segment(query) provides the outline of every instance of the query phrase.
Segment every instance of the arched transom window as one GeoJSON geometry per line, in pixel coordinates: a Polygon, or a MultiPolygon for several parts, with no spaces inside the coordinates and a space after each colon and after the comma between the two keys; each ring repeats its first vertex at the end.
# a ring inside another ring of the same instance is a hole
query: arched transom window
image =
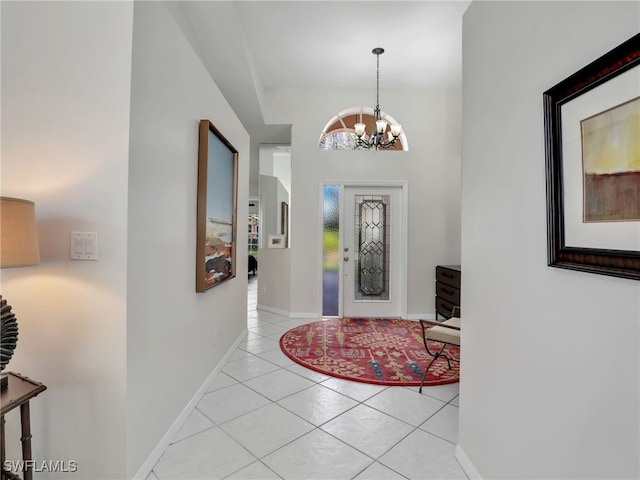
{"type": "MultiPolygon", "coordinates": [[[[364,123],[367,127],[367,131],[371,131],[373,125],[375,125],[373,108],[367,107],[354,107],[343,111],[336,115],[327,123],[320,136],[319,145],[319,149],[324,150],[353,150],[358,149],[357,145],[354,125],[357,123],[364,123]]],[[[398,143],[387,150],[408,150],[408,142],[403,131],[399,136],[398,143]]],[[[389,125],[398,123],[395,119],[381,111],[381,118],[387,121],[389,125]]]]}

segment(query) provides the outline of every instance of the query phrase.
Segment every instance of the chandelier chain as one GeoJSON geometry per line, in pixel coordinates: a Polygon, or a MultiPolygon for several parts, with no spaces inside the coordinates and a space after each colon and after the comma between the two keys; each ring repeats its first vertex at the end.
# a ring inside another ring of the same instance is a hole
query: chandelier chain
{"type": "Polygon", "coordinates": [[[377,73],[376,94],[376,113],[378,114],[376,120],[380,120],[379,113],[379,63],[380,53],[376,53],[377,63],[377,73]]]}

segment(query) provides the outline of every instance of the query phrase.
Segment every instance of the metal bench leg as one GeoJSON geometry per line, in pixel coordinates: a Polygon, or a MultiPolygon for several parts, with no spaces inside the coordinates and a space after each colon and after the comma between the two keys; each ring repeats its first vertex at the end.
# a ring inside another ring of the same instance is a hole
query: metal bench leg
{"type": "Polygon", "coordinates": [[[442,354],[447,345],[443,342],[442,347],[438,353],[434,355],[429,349],[427,345],[427,341],[425,339],[425,346],[428,353],[433,357],[431,361],[425,370],[422,377],[421,382],[419,389],[419,393],[422,393],[422,388],[428,372],[434,362],[440,357],[444,357],[447,361],[449,368],[451,368],[449,360],[447,356],[442,354]]]}

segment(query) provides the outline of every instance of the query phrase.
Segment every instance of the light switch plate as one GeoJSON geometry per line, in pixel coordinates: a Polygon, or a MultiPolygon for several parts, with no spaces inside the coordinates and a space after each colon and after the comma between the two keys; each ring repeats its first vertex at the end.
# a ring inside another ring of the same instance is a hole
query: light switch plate
{"type": "Polygon", "coordinates": [[[98,232],[71,232],[70,241],[70,259],[75,260],[98,260],[98,232]]]}

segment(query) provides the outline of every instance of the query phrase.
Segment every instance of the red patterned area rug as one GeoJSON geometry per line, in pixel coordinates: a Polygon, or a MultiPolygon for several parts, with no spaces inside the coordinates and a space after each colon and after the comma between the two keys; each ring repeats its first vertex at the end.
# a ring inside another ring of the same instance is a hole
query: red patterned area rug
{"type": "MultiPolygon", "coordinates": [[[[309,369],[332,376],[355,381],[381,385],[404,386],[419,386],[424,370],[433,358],[425,351],[420,323],[416,321],[390,318],[336,318],[317,321],[296,327],[286,332],[280,339],[280,346],[283,352],[295,362],[309,369]]],[[[445,358],[439,358],[431,367],[425,381],[425,386],[459,382],[459,347],[448,345],[444,351],[449,357],[456,360],[449,369],[445,358]]],[[[432,352],[437,352],[439,343],[433,342],[432,352]]]]}

